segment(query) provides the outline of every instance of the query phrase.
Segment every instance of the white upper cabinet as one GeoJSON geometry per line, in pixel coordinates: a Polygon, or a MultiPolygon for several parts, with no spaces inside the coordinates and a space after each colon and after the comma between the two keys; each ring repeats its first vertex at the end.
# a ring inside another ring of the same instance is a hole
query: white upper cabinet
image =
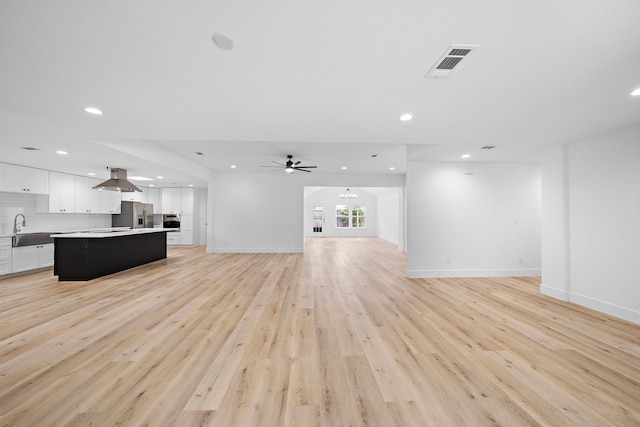
{"type": "Polygon", "coordinates": [[[194,193],[193,188],[182,188],[181,197],[181,201],[182,213],[188,213],[193,214],[194,197],[194,193]]]}
{"type": "Polygon", "coordinates": [[[49,194],[49,172],[45,170],[31,168],[9,164],[0,163],[0,191],[13,192],[20,192],[36,194],[49,194]]]}
{"type": "Polygon", "coordinates": [[[143,188],[143,194],[147,193],[144,202],[153,204],[153,214],[163,214],[162,207],[162,190],[158,188],[143,188]]]}
{"type": "Polygon", "coordinates": [[[49,172],[49,196],[48,211],[51,213],[70,213],[74,212],[75,206],[75,180],[73,175],[66,174],[55,172],[49,172]]]}
{"type": "Polygon", "coordinates": [[[185,213],[193,213],[194,195],[193,188],[162,188],[162,213],[170,214],[185,213]]]}
{"type": "Polygon", "coordinates": [[[92,188],[100,183],[101,181],[97,179],[75,176],[75,192],[74,211],[77,213],[100,213],[100,195],[101,191],[92,188]]]}
{"type": "Polygon", "coordinates": [[[141,192],[122,192],[121,195],[121,200],[124,201],[129,201],[142,202],[143,200],[143,193],[141,192]]]}
{"type": "Polygon", "coordinates": [[[97,191],[100,195],[100,212],[110,214],[121,214],[121,193],[116,191],[104,190],[97,191]]]}
{"type": "Polygon", "coordinates": [[[162,188],[162,209],[163,213],[172,214],[178,214],[182,212],[182,188],[162,188]]]}

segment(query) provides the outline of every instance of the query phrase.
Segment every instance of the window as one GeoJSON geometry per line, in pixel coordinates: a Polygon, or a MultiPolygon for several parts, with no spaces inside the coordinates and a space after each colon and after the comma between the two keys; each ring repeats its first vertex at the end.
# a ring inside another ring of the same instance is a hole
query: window
{"type": "Polygon", "coordinates": [[[366,211],[365,206],[359,205],[336,205],[336,228],[366,228],[366,211]]]}
{"type": "Polygon", "coordinates": [[[336,228],[349,228],[349,214],[350,210],[348,205],[336,205],[336,228]]]}
{"type": "Polygon", "coordinates": [[[365,207],[360,205],[353,205],[351,209],[351,222],[352,228],[364,228],[366,223],[365,222],[365,207]]]}

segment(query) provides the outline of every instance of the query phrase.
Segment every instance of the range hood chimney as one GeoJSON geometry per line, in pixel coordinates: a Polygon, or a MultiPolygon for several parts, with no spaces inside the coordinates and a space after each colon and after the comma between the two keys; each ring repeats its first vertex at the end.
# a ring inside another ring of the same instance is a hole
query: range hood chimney
{"type": "Polygon", "coordinates": [[[125,169],[115,168],[111,168],[111,178],[98,185],[93,187],[93,189],[98,189],[114,191],[127,192],[141,192],[143,191],[127,180],[127,172],[125,169]]]}

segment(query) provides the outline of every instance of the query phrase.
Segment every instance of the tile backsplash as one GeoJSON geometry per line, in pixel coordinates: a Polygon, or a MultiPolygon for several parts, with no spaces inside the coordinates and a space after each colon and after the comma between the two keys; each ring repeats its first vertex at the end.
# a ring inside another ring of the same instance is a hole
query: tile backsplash
{"type": "Polygon", "coordinates": [[[26,225],[22,230],[31,232],[42,231],[57,231],[111,227],[111,215],[107,214],[59,213],[40,213],[36,212],[36,195],[18,193],[0,192],[0,234],[12,234],[15,215],[22,213],[26,218],[26,225]]]}

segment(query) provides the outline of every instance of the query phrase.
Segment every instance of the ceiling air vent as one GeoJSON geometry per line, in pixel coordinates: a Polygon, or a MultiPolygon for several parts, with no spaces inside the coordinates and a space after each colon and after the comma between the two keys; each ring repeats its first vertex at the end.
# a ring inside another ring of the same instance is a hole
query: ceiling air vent
{"type": "Polygon", "coordinates": [[[473,50],[477,49],[479,45],[461,45],[455,44],[450,46],[427,73],[424,78],[442,79],[445,78],[467,57],[471,54],[473,50]]]}
{"type": "Polygon", "coordinates": [[[486,146],[482,146],[481,149],[487,150],[495,148],[495,146],[491,145],[484,145],[486,146]]]}
{"type": "Polygon", "coordinates": [[[32,151],[38,151],[41,149],[34,147],[27,146],[25,147],[19,147],[25,150],[32,151]]]}

